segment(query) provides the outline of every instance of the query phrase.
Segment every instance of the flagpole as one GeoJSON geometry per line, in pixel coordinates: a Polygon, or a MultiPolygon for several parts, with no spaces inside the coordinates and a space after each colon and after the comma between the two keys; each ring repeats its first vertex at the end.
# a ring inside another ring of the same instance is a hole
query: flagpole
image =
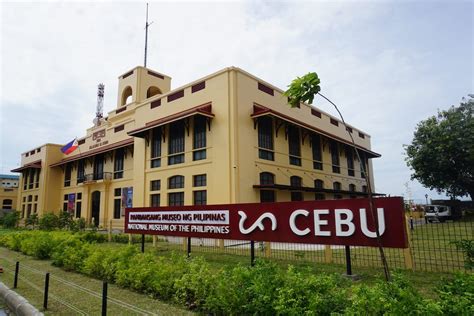
{"type": "MultiPolygon", "coordinates": [[[[82,155],[80,148],[79,142],[78,144],[79,156],[80,158],[82,155]]],[[[76,137],[76,141],[78,139],[77,135],[76,137]]]]}

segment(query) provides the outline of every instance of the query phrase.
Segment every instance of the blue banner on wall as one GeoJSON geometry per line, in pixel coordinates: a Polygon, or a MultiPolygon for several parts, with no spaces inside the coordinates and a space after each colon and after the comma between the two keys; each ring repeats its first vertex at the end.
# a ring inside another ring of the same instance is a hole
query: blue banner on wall
{"type": "Polygon", "coordinates": [[[133,207],[133,187],[126,187],[122,188],[122,200],[121,215],[124,216],[125,214],[125,208],[129,208],[133,207]]]}

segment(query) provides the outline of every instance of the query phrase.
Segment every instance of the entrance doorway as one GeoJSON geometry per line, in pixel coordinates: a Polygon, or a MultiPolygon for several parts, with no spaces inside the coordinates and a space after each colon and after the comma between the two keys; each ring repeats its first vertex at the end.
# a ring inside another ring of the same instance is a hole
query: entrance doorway
{"type": "Polygon", "coordinates": [[[100,191],[94,191],[91,196],[91,217],[92,215],[94,221],[93,222],[94,226],[99,226],[100,205],[100,191]]]}

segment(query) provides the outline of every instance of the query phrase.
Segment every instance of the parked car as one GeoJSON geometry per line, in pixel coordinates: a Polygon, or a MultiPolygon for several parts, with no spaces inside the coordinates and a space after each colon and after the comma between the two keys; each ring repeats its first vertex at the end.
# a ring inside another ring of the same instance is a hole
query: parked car
{"type": "Polygon", "coordinates": [[[426,206],[425,207],[425,220],[428,222],[433,222],[435,221],[440,222],[444,222],[447,220],[452,220],[460,218],[462,216],[459,216],[458,212],[454,212],[452,207],[444,205],[428,205],[426,206]]]}

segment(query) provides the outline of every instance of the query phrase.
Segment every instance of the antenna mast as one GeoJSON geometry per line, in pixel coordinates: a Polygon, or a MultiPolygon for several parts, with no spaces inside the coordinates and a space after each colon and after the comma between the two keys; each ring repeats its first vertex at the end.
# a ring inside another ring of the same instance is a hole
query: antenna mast
{"type": "Polygon", "coordinates": [[[151,23],[149,25],[148,20],[148,4],[147,2],[146,14],[146,18],[145,35],[145,42],[144,59],[144,67],[146,67],[147,63],[147,42],[148,32],[148,28],[151,23]]]}
{"type": "Polygon", "coordinates": [[[103,117],[103,104],[105,85],[101,83],[98,85],[97,100],[96,117],[94,120],[95,125],[98,126],[100,125],[100,121],[103,117]]]}

